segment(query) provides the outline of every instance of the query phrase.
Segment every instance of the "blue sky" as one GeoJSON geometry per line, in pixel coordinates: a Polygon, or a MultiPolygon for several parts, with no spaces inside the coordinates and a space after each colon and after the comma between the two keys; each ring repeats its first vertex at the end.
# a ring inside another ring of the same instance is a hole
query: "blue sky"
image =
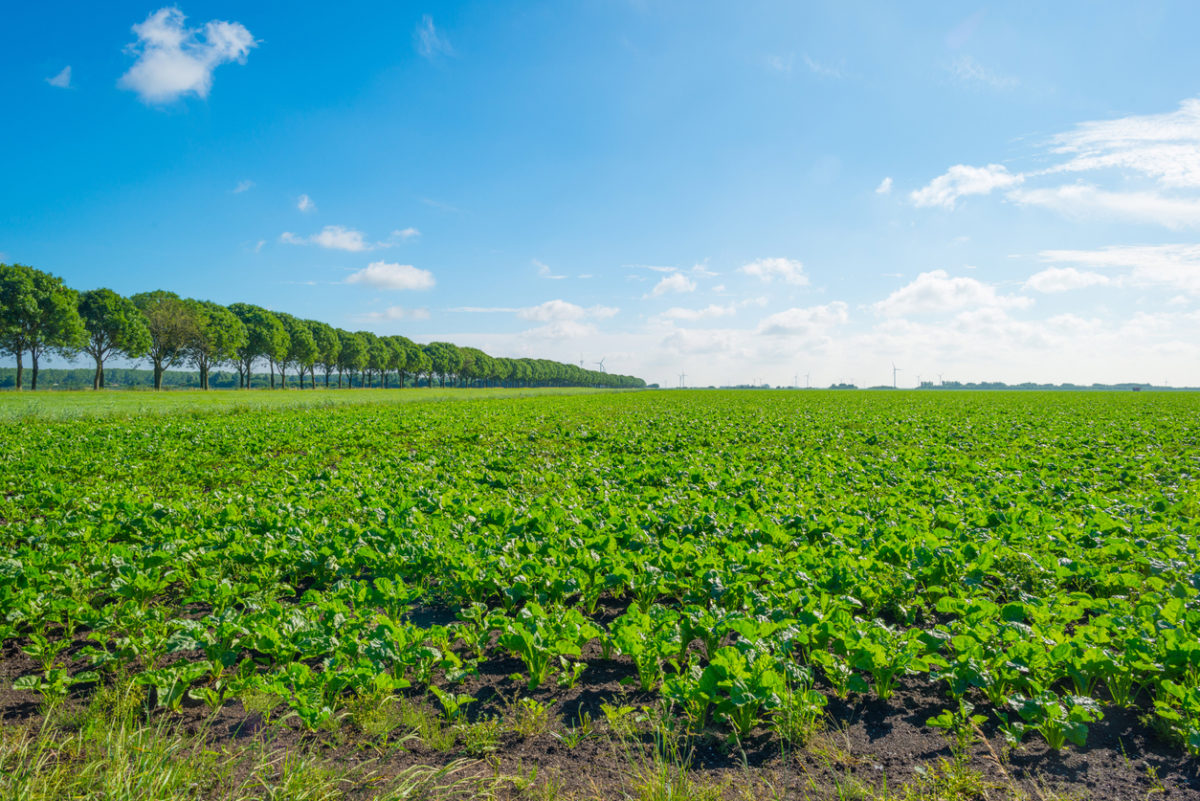
{"type": "Polygon", "coordinates": [[[8,113],[0,132],[0,257],[57,273],[78,289],[107,286],[125,294],[159,287],[224,303],[247,301],[346,327],[475,345],[495,354],[579,361],[669,385],[748,382],[889,383],[896,363],[901,385],[943,375],[947,380],[1144,381],[1200,385],[1200,52],[1194,45],[1200,9],[1189,3],[942,4],[600,1],[360,4],[308,3],[37,3],[9,8],[0,35],[0,96],[8,113]]]}

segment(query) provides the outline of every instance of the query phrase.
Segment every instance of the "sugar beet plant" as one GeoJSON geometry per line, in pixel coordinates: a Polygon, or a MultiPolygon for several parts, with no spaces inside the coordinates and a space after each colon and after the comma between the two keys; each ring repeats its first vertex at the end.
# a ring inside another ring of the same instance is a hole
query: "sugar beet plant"
{"type": "Polygon", "coordinates": [[[422,696],[452,719],[471,703],[472,678],[496,659],[519,665],[517,685],[534,691],[585,682],[597,660],[624,664],[633,691],[660,694],[693,730],[717,728],[739,737],[768,722],[791,741],[817,726],[828,696],[890,698],[909,682],[932,682],[947,700],[938,727],[989,715],[1015,743],[1036,734],[1055,747],[1084,743],[1090,726],[1114,706],[1141,705],[1183,749],[1200,754],[1200,491],[1200,402],[1191,396],[1007,394],[644,393],[199,415],[0,423],[0,638],[21,647],[32,665],[14,686],[53,703],[133,672],[165,715],[192,702],[217,708],[249,692],[274,696],[311,729],[334,724],[349,703],[401,694],[422,696]]]}

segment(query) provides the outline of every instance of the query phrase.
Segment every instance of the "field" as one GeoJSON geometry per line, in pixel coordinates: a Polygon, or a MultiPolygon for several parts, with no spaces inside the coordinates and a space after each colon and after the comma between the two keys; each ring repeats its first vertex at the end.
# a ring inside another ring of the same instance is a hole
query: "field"
{"type": "Polygon", "coordinates": [[[834,392],[437,393],[341,392],[337,406],[299,391],[201,404],[184,393],[78,396],[0,397],[0,798],[741,798],[1004,799],[1200,798],[1200,396],[1147,394],[834,392]]]}

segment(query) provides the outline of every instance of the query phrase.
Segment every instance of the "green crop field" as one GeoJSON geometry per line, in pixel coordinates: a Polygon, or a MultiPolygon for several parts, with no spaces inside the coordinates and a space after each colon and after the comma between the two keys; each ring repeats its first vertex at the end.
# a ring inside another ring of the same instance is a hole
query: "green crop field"
{"type": "MultiPolygon", "coordinates": [[[[1200,748],[1200,399],[1196,395],[1020,393],[652,392],[482,397],[463,403],[424,402],[418,389],[390,394],[346,392],[332,406],[319,391],[304,405],[236,402],[232,408],[134,393],[89,406],[10,395],[0,399],[0,630],[8,687],[4,726],[37,725],[122,687],[137,695],[139,720],[159,723],[258,714],[312,741],[357,737],[465,758],[499,759],[521,739],[554,736],[555,758],[603,735],[653,749],[669,733],[677,753],[725,752],[735,764],[810,765],[820,743],[829,769],[829,731],[853,729],[870,710],[884,730],[946,744],[946,765],[964,767],[999,752],[987,778],[1028,787],[1024,754],[1055,762],[1103,745],[1116,763],[1139,741],[1155,751],[1158,767],[1129,767],[1129,792],[1147,793],[1178,765],[1181,798],[1200,748]]],[[[31,782],[48,771],[0,749],[0,767],[31,782]]],[[[840,797],[810,771],[789,797],[840,797]]]]}

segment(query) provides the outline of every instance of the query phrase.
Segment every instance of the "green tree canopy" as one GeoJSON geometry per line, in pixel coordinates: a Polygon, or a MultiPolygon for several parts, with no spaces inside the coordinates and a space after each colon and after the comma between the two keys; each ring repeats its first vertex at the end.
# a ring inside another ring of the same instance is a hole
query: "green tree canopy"
{"type": "Polygon", "coordinates": [[[87,333],[78,312],[78,292],[67,287],[59,277],[24,265],[0,265],[0,334],[3,338],[3,349],[13,353],[17,358],[19,389],[23,370],[22,354],[30,353],[32,370],[31,389],[36,389],[40,358],[48,352],[57,352],[68,358],[76,354],[86,341],[87,333]]]}
{"type": "Polygon", "coordinates": [[[239,348],[244,347],[247,339],[246,328],[237,316],[226,307],[208,301],[186,300],[184,303],[195,323],[192,335],[183,346],[183,354],[199,370],[201,389],[207,390],[209,373],[213,366],[225,361],[235,361],[239,348]]]}
{"type": "Polygon", "coordinates": [[[245,342],[236,353],[239,375],[244,378],[244,386],[249,388],[251,383],[253,364],[257,359],[265,359],[274,364],[286,358],[290,342],[287,332],[279,318],[273,313],[261,307],[243,303],[234,303],[229,308],[243,323],[247,336],[245,342]]]}
{"type": "Polygon", "coordinates": [[[341,346],[338,358],[338,367],[339,384],[340,388],[343,371],[348,374],[351,387],[353,374],[365,365],[367,356],[367,342],[358,334],[338,329],[338,335],[341,346]]]}
{"type": "Polygon", "coordinates": [[[87,333],[87,340],[82,349],[94,359],[96,368],[92,388],[97,389],[104,387],[104,363],[111,355],[120,354],[135,359],[144,355],[151,346],[150,334],[144,317],[132,301],[105,287],[84,292],[80,295],[78,309],[87,333]]]}
{"type": "Polygon", "coordinates": [[[442,386],[444,387],[448,376],[457,374],[463,363],[463,358],[458,347],[450,343],[442,342],[432,342],[425,346],[424,349],[430,360],[433,372],[439,376],[442,386]]]}
{"type": "Polygon", "coordinates": [[[151,343],[147,353],[153,364],[155,390],[161,389],[163,372],[166,367],[177,365],[185,356],[185,348],[197,335],[198,322],[191,308],[174,293],[163,290],[135,294],[130,298],[145,317],[151,343]]]}
{"type": "Polygon", "coordinates": [[[288,348],[285,356],[279,363],[282,386],[286,387],[285,367],[294,367],[300,377],[300,385],[303,389],[303,374],[318,356],[318,349],[310,329],[305,321],[287,313],[275,313],[288,335],[288,348]]]}

